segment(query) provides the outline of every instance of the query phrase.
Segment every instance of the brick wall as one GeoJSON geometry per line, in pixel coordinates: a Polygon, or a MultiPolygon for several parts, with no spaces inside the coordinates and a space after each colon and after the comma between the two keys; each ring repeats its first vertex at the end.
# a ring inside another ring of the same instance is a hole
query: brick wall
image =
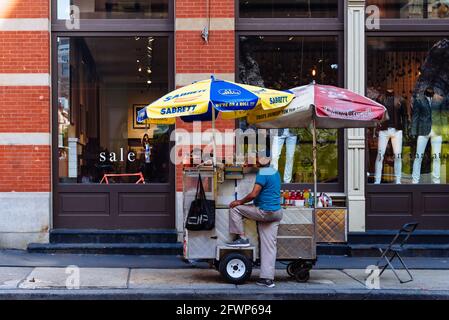
{"type": "Polygon", "coordinates": [[[49,55],[49,32],[43,31],[9,31],[5,32],[0,32],[0,73],[49,73],[50,66],[49,55]]]}
{"type": "Polygon", "coordinates": [[[208,44],[205,44],[198,31],[176,31],[176,69],[177,73],[233,73],[235,68],[235,40],[234,31],[223,31],[225,30],[216,31],[212,30],[209,35],[210,39],[208,44]]]}
{"type": "Polygon", "coordinates": [[[29,86],[25,87],[13,86],[0,87],[0,102],[1,106],[0,113],[0,132],[50,132],[50,126],[49,119],[50,117],[50,92],[49,87],[41,86],[29,86]]]}
{"type": "Polygon", "coordinates": [[[50,146],[20,145],[22,146],[0,146],[0,174],[0,192],[50,192],[50,181],[51,177],[49,174],[50,170],[51,156],[50,146]]]}
{"type": "Polygon", "coordinates": [[[49,8],[50,0],[0,0],[0,18],[49,18],[49,8]]]}
{"type": "MultiPolygon", "coordinates": [[[[215,31],[213,26],[209,32],[209,41],[207,44],[201,37],[201,31],[207,24],[205,19],[208,11],[205,0],[178,0],[176,3],[176,16],[178,28],[175,33],[175,44],[176,52],[175,67],[177,75],[183,75],[186,79],[198,80],[199,73],[205,78],[213,74],[221,74],[228,75],[229,78],[234,78],[235,68],[235,33],[233,28],[217,28],[215,31]],[[198,22],[196,30],[182,30],[185,20],[192,24],[196,18],[198,22]]],[[[214,20],[214,27],[221,24],[226,25],[227,20],[234,19],[234,0],[210,0],[210,18],[214,20]]],[[[227,129],[232,129],[236,126],[234,121],[225,121],[218,117],[216,124],[216,129],[221,131],[227,129]]],[[[176,191],[182,191],[182,166],[176,167],[176,191]]],[[[181,128],[191,131],[193,125],[184,123],[179,119],[176,124],[177,128],[181,128]]],[[[211,128],[211,123],[202,123],[202,130],[206,130],[211,128]]]]}
{"type": "MultiPolygon", "coordinates": [[[[190,18],[207,17],[207,11],[206,0],[177,0],[176,3],[176,18],[190,18]]],[[[219,0],[210,0],[210,13],[211,17],[218,18],[234,18],[235,12],[234,5],[234,1],[226,0],[221,1],[219,0]]]]}
{"type": "Polygon", "coordinates": [[[0,142],[5,145],[0,145],[0,192],[49,192],[51,188],[50,179],[51,175],[50,162],[51,164],[50,138],[47,145],[34,145],[34,134],[50,133],[50,91],[48,80],[41,85],[35,83],[31,76],[39,75],[43,79],[49,79],[50,67],[50,39],[48,27],[42,28],[42,19],[49,19],[49,0],[8,0],[0,2],[0,18],[5,19],[0,27],[0,76],[3,80],[0,84],[0,142]],[[25,140],[17,143],[9,141],[11,134],[26,133],[25,140]]]}

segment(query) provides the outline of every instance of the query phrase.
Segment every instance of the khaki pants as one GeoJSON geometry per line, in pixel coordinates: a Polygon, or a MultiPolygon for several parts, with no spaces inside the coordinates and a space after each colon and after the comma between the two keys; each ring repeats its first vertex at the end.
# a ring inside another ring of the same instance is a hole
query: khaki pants
{"type": "Polygon", "coordinates": [[[277,237],[278,229],[282,216],[282,210],[271,212],[264,211],[254,206],[248,205],[242,205],[230,209],[229,229],[230,233],[240,235],[244,234],[244,230],[243,217],[247,218],[251,220],[257,221],[260,241],[260,255],[261,265],[260,278],[274,280],[276,255],[277,253],[277,237]]]}

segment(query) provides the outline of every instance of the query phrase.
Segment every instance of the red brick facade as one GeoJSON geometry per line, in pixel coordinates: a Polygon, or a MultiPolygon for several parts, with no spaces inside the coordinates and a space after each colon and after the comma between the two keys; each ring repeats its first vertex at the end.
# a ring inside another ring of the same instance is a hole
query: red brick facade
{"type": "Polygon", "coordinates": [[[0,18],[49,18],[49,12],[50,0],[8,0],[0,2],[0,18]]]}
{"type": "Polygon", "coordinates": [[[177,73],[233,73],[235,68],[234,56],[235,54],[235,40],[234,31],[212,31],[209,34],[209,42],[207,45],[201,37],[201,33],[197,31],[176,31],[176,69],[177,73]]]}
{"type": "MultiPolygon", "coordinates": [[[[205,0],[177,0],[176,3],[176,18],[192,18],[207,17],[207,8],[205,0]]],[[[226,0],[221,1],[219,0],[210,0],[210,13],[211,17],[216,18],[234,18],[235,14],[234,1],[226,0]]]]}
{"type": "Polygon", "coordinates": [[[50,169],[51,157],[50,146],[35,146],[31,145],[11,146],[4,146],[0,145],[0,173],[0,192],[49,192],[51,189],[51,180],[50,169]]]}
{"type": "Polygon", "coordinates": [[[46,31],[8,31],[6,32],[0,32],[0,39],[1,43],[0,50],[0,73],[49,73],[50,66],[49,55],[49,33],[46,31]]]}
{"type": "Polygon", "coordinates": [[[0,127],[0,132],[50,132],[50,110],[49,106],[50,102],[50,91],[49,87],[35,86],[20,87],[16,86],[10,86],[4,87],[0,86],[0,100],[1,104],[0,127]]]}
{"type": "MultiPolygon", "coordinates": [[[[23,86],[12,83],[8,85],[8,75],[4,79],[5,84],[0,86],[0,133],[50,133],[50,86],[36,86],[27,84],[27,75],[39,74],[44,77],[49,76],[50,70],[50,61],[49,32],[40,30],[32,31],[16,31],[7,25],[9,31],[0,31],[0,74],[14,74],[21,77],[21,82],[26,82],[23,86]]],[[[32,145],[32,141],[30,136],[30,145],[0,145],[0,192],[49,192],[51,188],[51,145],[32,145]]],[[[50,0],[11,0],[0,2],[0,18],[9,19],[23,19],[48,18],[50,0]]],[[[32,26],[34,21],[30,20],[26,23],[32,26]]],[[[20,25],[20,21],[15,23],[20,25]]]]}

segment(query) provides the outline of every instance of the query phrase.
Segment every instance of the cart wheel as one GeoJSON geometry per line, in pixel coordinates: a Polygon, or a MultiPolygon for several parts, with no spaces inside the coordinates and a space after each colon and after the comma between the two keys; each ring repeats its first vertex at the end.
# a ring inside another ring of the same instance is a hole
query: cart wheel
{"type": "Polygon", "coordinates": [[[300,269],[311,269],[311,267],[309,268],[306,262],[302,260],[297,260],[288,264],[287,268],[287,272],[291,277],[295,278],[296,274],[300,269]]]}
{"type": "Polygon", "coordinates": [[[228,282],[234,284],[241,284],[250,278],[252,270],[252,264],[250,260],[245,255],[238,253],[234,252],[228,254],[220,260],[219,266],[219,270],[221,274],[226,280],[228,282]]]}
{"type": "Polygon", "coordinates": [[[310,273],[308,269],[300,269],[296,272],[295,277],[296,280],[298,281],[296,282],[305,283],[310,279],[310,273]]]}
{"type": "Polygon", "coordinates": [[[297,273],[297,268],[298,268],[295,262],[294,262],[287,264],[287,272],[290,277],[295,277],[296,271],[297,273]]]}

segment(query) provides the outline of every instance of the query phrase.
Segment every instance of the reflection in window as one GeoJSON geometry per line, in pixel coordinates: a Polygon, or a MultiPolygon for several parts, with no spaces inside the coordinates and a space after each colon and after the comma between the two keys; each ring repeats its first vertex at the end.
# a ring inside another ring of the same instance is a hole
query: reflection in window
{"type": "Polygon", "coordinates": [[[394,19],[398,18],[405,19],[445,19],[449,18],[449,2],[444,0],[367,0],[367,6],[374,5],[380,9],[381,18],[394,19]]]}
{"type": "Polygon", "coordinates": [[[167,182],[169,169],[169,127],[165,126],[137,123],[136,114],[142,107],[168,92],[168,38],[155,37],[100,38],[90,37],[59,37],[58,42],[58,129],[59,181],[66,183],[98,183],[102,181],[112,183],[136,183],[141,173],[145,182],[167,182]]]}
{"type": "MultiPolygon", "coordinates": [[[[284,90],[308,84],[314,81],[324,84],[338,85],[338,37],[266,36],[240,36],[240,55],[239,76],[241,82],[271,88],[284,90]]],[[[285,183],[313,183],[312,160],[312,136],[309,130],[303,129],[296,129],[284,130],[272,130],[271,134],[272,140],[271,149],[273,165],[278,167],[285,183]]],[[[338,182],[338,130],[318,130],[319,147],[318,152],[318,178],[320,182],[338,182]]]]}
{"type": "Polygon", "coordinates": [[[239,0],[239,6],[240,18],[338,18],[338,8],[339,0],[322,0],[318,1],[306,0],[239,0]]]}
{"type": "Polygon", "coordinates": [[[89,1],[79,0],[58,0],[57,5],[58,5],[57,12],[58,19],[63,20],[69,19],[73,13],[71,6],[75,6],[79,9],[80,19],[143,19],[147,18],[160,19],[164,19],[168,18],[168,4],[169,0],[93,0],[89,1]]]}
{"type": "Polygon", "coordinates": [[[390,119],[380,127],[367,131],[369,154],[369,182],[378,184],[382,183],[405,184],[434,184],[447,183],[449,172],[447,159],[449,155],[449,87],[448,83],[449,69],[447,62],[449,55],[449,41],[434,37],[419,39],[408,37],[395,38],[388,37],[384,38],[369,38],[368,43],[368,84],[367,95],[385,105],[389,112],[390,119]]]}

